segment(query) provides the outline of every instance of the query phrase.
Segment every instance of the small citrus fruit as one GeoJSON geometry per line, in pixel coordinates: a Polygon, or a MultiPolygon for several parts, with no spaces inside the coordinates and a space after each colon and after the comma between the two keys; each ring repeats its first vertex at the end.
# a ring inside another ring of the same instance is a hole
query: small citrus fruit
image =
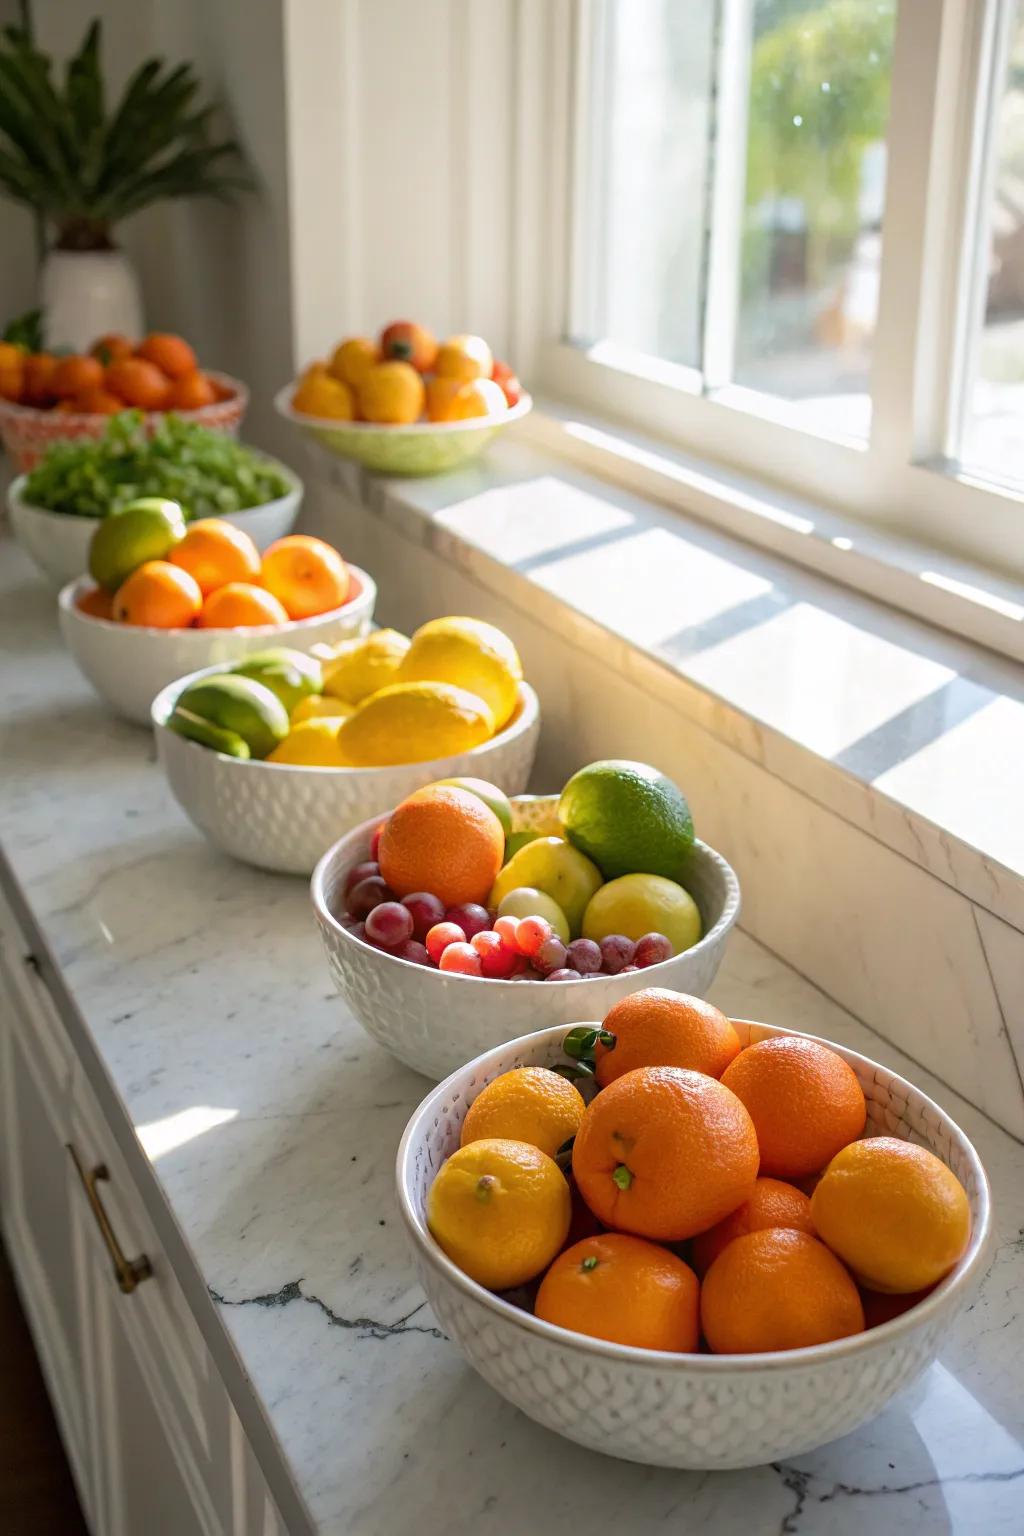
{"type": "Polygon", "coordinates": [[[447,422],[453,419],[452,413],[454,400],[463,386],[463,381],[456,377],[443,377],[433,376],[426,382],[425,411],[428,420],[437,423],[447,422]]]}
{"type": "Polygon", "coordinates": [[[651,765],[629,760],[600,760],[579,769],[567,782],[559,799],[558,815],[567,839],[596,863],[608,881],[636,873],[659,875],[676,882],[683,880],[694,837],[693,821],[687,800],[675,783],[651,765]]]}
{"type": "Polygon", "coordinates": [[[24,403],[38,407],[45,407],[55,399],[52,382],[59,360],[49,353],[36,353],[24,358],[23,387],[22,395],[24,403]]]}
{"type": "Polygon", "coordinates": [[[493,713],[495,729],[501,731],[512,716],[518,704],[520,683],[523,675],[520,659],[512,640],[495,626],[475,618],[451,616],[429,621],[418,629],[396,675],[396,681],[442,681],[466,689],[484,699],[493,713]]]}
{"type": "Polygon", "coordinates": [[[690,1237],[718,1222],[749,1197],[758,1171],[758,1146],[751,1118],[735,1095],[714,1079],[696,1072],[670,1067],[637,1068],[606,1086],[588,1106],[574,1144],[572,1169],[586,1202],[605,1225],[657,1240],[676,1241],[690,1237]]]}
{"type": "Polygon", "coordinates": [[[447,1256],[476,1282],[492,1290],[504,1290],[526,1283],[545,1269],[562,1247],[569,1227],[571,1206],[568,1182],[554,1161],[538,1148],[515,1140],[485,1139],[460,1148],[442,1166],[429,1191],[426,1213],[429,1230],[447,1256]]]}
{"type": "Polygon", "coordinates": [[[435,372],[440,377],[457,378],[463,382],[479,378],[490,379],[493,368],[493,357],[487,342],[479,335],[463,334],[448,338],[438,350],[434,365],[435,372]]]}
{"type": "Polygon", "coordinates": [[[855,1073],[840,1055],[814,1040],[793,1036],[775,1036],[743,1049],[722,1075],[722,1081],[744,1102],[754,1123],[761,1152],[761,1172],[784,1179],[799,1179],[822,1168],[839,1150],[862,1135],[866,1118],[866,1103],[855,1073]]]}
{"type": "Polygon", "coordinates": [[[278,600],[263,588],[252,583],[230,582],[209,594],[204,601],[197,623],[199,628],[226,629],[284,624],[288,622],[288,615],[278,600]]]}
{"type": "Polygon", "coordinates": [[[878,1136],[851,1143],[832,1158],[811,1199],[812,1220],[823,1241],[841,1257],[863,1284],[876,1291],[906,1293],[932,1287],[954,1267],[967,1247],[971,1228],[970,1206],[964,1188],[950,1169],[929,1150],[896,1138],[878,1136]]]}
{"type": "Polygon", "coordinates": [[[119,413],[125,408],[122,402],[101,385],[87,389],[80,394],[74,397],[74,406],[77,411],[87,414],[113,415],[119,413]]]}
{"type": "Polygon", "coordinates": [[[355,403],[353,393],[350,387],[331,374],[317,371],[308,373],[301,379],[292,396],[291,405],[296,412],[313,417],[330,420],[351,421],[355,416],[355,403]]]}
{"type": "Polygon", "coordinates": [[[787,1228],[815,1234],[811,1213],[810,1199],[793,1185],[768,1177],[758,1177],[748,1199],[722,1221],[693,1239],[691,1260],[698,1275],[703,1275],[720,1252],[734,1239],[751,1231],[773,1228],[787,1228]]]}
{"type": "Polygon", "coordinates": [[[152,364],[170,379],[177,380],[194,373],[197,368],[197,359],[193,348],[182,337],[169,333],[150,333],[136,349],[136,356],[152,364]]]}
{"type": "Polygon", "coordinates": [[[133,356],[134,350],[134,343],[121,333],[107,333],[96,340],[90,349],[90,354],[101,362],[104,368],[112,362],[133,356]]]}
{"type": "Polygon", "coordinates": [[[713,1353],[759,1353],[801,1348],[830,1342],[864,1330],[864,1311],[855,1283],[841,1262],[819,1241],[803,1231],[774,1228],[749,1233],[732,1241],[715,1260],[704,1279],[701,1294],[701,1318],[704,1335],[713,1353]]]}
{"type": "Polygon", "coordinates": [[[626,997],[615,1004],[603,1021],[602,1029],[616,1037],[613,1049],[599,1042],[595,1049],[596,1080],[603,1087],[632,1069],[645,1066],[676,1066],[719,1078],[740,1049],[740,1042],[730,1021],[718,1008],[704,1000],[661,988],[645,988],[626,997]]]}
{"type": "Polygon", "coordinates": [[[170,387],[170,380],[159,368],[142,358],[132,357],[113,361],[107,368],[102,381],[107,389],[127,405],[150,411],[163,409],[170,387]]]}
{"type": "Polygon", "coordinates": [[[392,629],[378,629],[365,636],[341,642],[324,661],[324,692],[354,706],[381,688],[392,682],[410,643],[407,637],[392,629]]]}
{"type": "Polygon", "coordinates": [[[348,568],[339,552],[324,541],[307,535],[292,534],[277,540],[268,547],[262,558],[261,574],[263,586],[279,600],[290,619],[299,620],[313,617],[343,605],[349,595],[350,577],[348,568]]]}
{"type": "Polygon", "coordinates": [[[202,595],[196,582],[189,574],[167,561],[151,560],[145,562],[132,572],[114,594],[112,606],[113,619],[122,623],[161,628],[182,628],[191,626],[199,614],[202,606],[202,595]]]}
{"type": "Polygon", "coordinates": [[[425,392],[422,377],[410,363],[398,361],[376,363],[367,372],[358,386],[357,397],[360,414],[366,421],[384,424],[410,424],[418,420],[424,408],[425,392]]]}
{"type": "Polygon", "coordinates": [[[197,370],[173,380],[165,402],[165,409],[176,411],[194,411],[215,403],[217,396],[214,386],[206,375],[197,370]]]}
{"type": "Polygon", "coordinates": [[[380,359],[376,345],[372,340],[362,337],[353,337],[342,342],[335,350],[326,369],[336,379],[348,386],[350,390],[356,391],[367,373],[380,359]]]}
{"type": "Polygon", "coordinates": [[[426,327],[410,321],[397,321],[386,326],[380,335],[380,355],[386,360],[408,361],[420,374],[429,372],[433,367],[437,356],[438,346],[436,338],[426,327]]]}
{"type": "Polygon", "coordinates": [[[184,538],[169,552],[171,561],[194,576],[204,596],[230,582],[255,582],[259,579],[261,565],[259,551],[249,535],[229,522],[219,519],[199,519],[187,526],[184,538]]]}
{"type": "Polygon", "coordinates": [[[553,1157],[566,1142],[576,1135],[586,1105],[577,1088],[560,1074],[539,1066],[527,1066],[506,1072],[488,1084],[472,1103],[462,1124],[460,1145],[487,1138],[499,1137],[528,1142],[553,1157]]]}
{"type": "Polygon", "coordinates": [[[87,390],[102,387],[104,380],[104,366],[92,356],[69,355],[59,359],[50,379],[50,390],[59,399],[72,398],[81,394],[87,390]]]}
{"type": "Polygon", "coordinates": [[[499,867],[505,840],[497,817],[478,797],[451,787],[428,786],[407,797],[390,816],[381,837],[378,853],[381,875],[398,898],[425,890],[434,893],[446,908],[468,902],[483,903],[499,867]]]}
{"type": "Polygon", "coordinates": [[[572,1331],[626,1346],[675,1352],[694,1352],[699,1347],[699,1285],[689,1265],[663,1247],[630,1235],[614,1232],[587,1237],[561,1253],[544,1275],[533,1310],[539,1319],[572,1331]]]}
{"type": "Polygon", "coordinates": [[[113,620],[113,602],[112,595],[99,586],[94,586],[77,599],[76,606],[79,611],[90,617],[106,620],[113,620]]]}

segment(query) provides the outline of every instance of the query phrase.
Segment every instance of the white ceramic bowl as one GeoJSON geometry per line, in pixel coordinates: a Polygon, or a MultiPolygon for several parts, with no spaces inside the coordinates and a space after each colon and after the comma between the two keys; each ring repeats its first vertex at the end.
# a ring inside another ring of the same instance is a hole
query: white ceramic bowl
{"type": "Polygon", "coordinates": [[[150,704],[159,691],[183,675],[273,646],[288,646],[308,653],[316,643],[332,643],[364,633],[370,625],[376,598],[376,585],[368,574],[351,563],[349,567],[359,586],[356,595],[339,608],[310,619],[274,625],[219,630],[192,628],[171,630],[118,623],[85,615],[76,606],[77,597],[93,584],[85,577],[68,583],[57,596],[61,633],[79,668],[97,692],[118,715],[140,724],[150,724],[150,704]]]}
{"type": "MultiPolygon", "coordinates": [[[[55,512],[36,506],[24,499],[25,476],[19,476],[9,487],[7,498],[11,524],[15,536],[37,566],[55,587],[61,587],[87,571],[89,544],[102,518],[55,512]]],[[[292,482],[292,488],[283,496],[259,506],[216,515],[247,532],[261,551],[276,539],[290,532],[303,495],[302,483],[287,466],[264,455],[278,471],[292,482]]]]}
{"type": "Polygon", "coordinates": [[[333,841],[371,816],[371,829],[383,813],[418,788],[437,779],[465,775],[482,777],[513,794],[525,788],[532,767],[540,731],[539,703],[532,687],[520,683],[520,702],[510,723],[493,739],[469,751],[433,761],[366,769],[303,767],[231,758],[187,740],[165,724],[183,687],[194,679],[185,677],[162,690],[151,704],[158,756],[177,801],[196,826],[220,849],[244,862],[278,872],[308,875],[333,841]]]}
{"type": "MultiPolygon", "coordinates": [[[[680,1469],[724,1470],[796,1457],[851,1431],[876,1414],[931,1361],[986,1271],[991,1235],[990,1195],[983,1167],[969,1140],[941,1108],[898,1075],[854,1052],[827,1041],[855,1070],[868,1101],[868,1132],[905,1138],[926,1147],[948,1164],[964,1186],[971,1205],[973,1229],[969,1248],[953,1272],[920,1305],[885,1325],[834,1343],[768,1355],[671,1354],[621,1346],[581,1336],[535,1318],[474,1283],[445,1256],[426,1229],[427,1192],[442,1163],[458,1147],[461,1123],[470,1104],[489,1081],[516,1066],[556,1064],[565,1030],[559,1027],[516,1040],[463,1066],[425,1098],[407,1125],[397,1157],[397,1196],[424,1291],[442,1329],[489,1384],[527,1415],[579,1444],[628,1460],[680,1469]]],[[[759,1023],[735,1021],[743,1044],[790,1031],[759,1023]]]]}
{"type": "MultiPolygon", "coordinates": [[[[666,961],[634,973],[564,981],[516,982],[461,976],[401,960],[358,939],[337,920],[345,879],[350,868],[368,858],[370,837],[377,824],[376,818],[351,832],[324,856],[313,874],[312,897],[331,973],[343,999],[368,1033],[405,1064],[434,1079],[443,1077],[480,1053],[532,1031],[604,1016],[622,996],[653,984],[704,997],[718,970],[728,935],[740,911],[739,883],[732,869],[718,853],[697,839],[688,867],[680,876],[699,906],[705,932],[698,944],[666,961]]],[[[544,796],[512,803],[515,830],[551,818],[558,797],[544,796]]]]}

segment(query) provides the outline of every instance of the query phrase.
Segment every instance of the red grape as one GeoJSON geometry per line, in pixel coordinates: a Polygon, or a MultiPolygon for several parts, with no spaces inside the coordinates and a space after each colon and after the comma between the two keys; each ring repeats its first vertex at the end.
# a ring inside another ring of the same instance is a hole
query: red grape
{"type": "Polygon", "coordinates": [[[673,954],[673,947],[670,940],[665,935],[655,932],[651,932],[641,937],[636,943],[634,961],[638,968],[645,968],[671,958],[673,954]]]}
{"type": "Polygon", "coordinates": [[[519,921],[517,932],[517,942],[521,952],[528,957],[534,957],[544,944],[554,938],[554,930],[549,922],[538,916],[528,916],[519,921]]]}
{"type": "Polygon", "coordinates": [[[570,943],[567,950],[567,963],[582,975],[596,974],[602,969],[602,952],[600,947],[595,941],[580,937],[570,943]]]}
{"type": "Polygon", "coordinates": [[[493,927],[506,945],[516,953],[520,953],[517,934],[519,919],[513,916],[507,915],[498,917],[495,921],[493,927]]]}
{"type": "Polygon", "coordinates": [[[445,909],[440,899],[428,892],[416,892],[402,898],[402,905],[407,908],[413,918],[413,938],[422,941],[429,929],[442,921],[445,916],[445,909]]]}
{"type": "Polygon", "coordinates": [[[379,876],[380,872],[379,865],[375,860],[366,860],[352,867],[344,881],[343,892],[346,902],[355,885],[367,878],[379,876]]]}
{"type": "Polygon", "coordinates": [[[393,893],[381,876],[377,875],[365,878],[353,887],[349,894],[348,901],[349,911],[355,918],[365,918],[377,905],[394,900],[393,893]]]}
{"type": "Polygon", "coordinates": [[[615,934],[607,936],[601,940],[600,946],[605,973],[618,974],[627,966],[633,963],[635,947],[634,942],[622,935],[615,934]]]}
{"type": "Polygon", "coordinates": [[[497,932],[486,930],[473,936],[471,944],[481,958],[483,976],[494,979],[506,979],[514,969],[519,958],[518,953],[508,947],[497,932]]]}
{"type": "Polygon", "coordinates": [[[395,956],[412,963],[429,966],[431,963],[429,954],[424,944],[413,938],[406,940],[395,948],[392,952],[395,956]]]}
{"type": "Polygon", "coordinates": [[[380,842],[384,830],[387,824],[386,820],[379,824],[372,834],[370,844],[370,858],[374,860],[378,860],[380,842]]]}
{"type": "Polygon", "coordinates": [[[548,981],[569,981],[577,979],[583,979],[579,971],[569,967],[561,967],[548,973],[544,979],[548,981]]]}
{"type": "Polygon", "coordinates": [[[445,972],[478,977],[482,975],[482,962],[480,956],[470,943],[463,942],[455,942],[447,945],[441,955],[439,969],[445,972]]]}
{"type": "Polygon", "coordinates": [[[372,942],[390,950],[413,937],[413,917],[404,905],[395,901],[387,901],[376,906],[366,917],[366,933],[372,942]]]}
{"type": "Polygon", "coordinates": [[[463,929],[467,939],[471,939],[476,933],[490,929],[491,925],[490,915],[486,908],[476,903],[463,903],[452,907],[445,913],[445,920],[456,924],[463,929]]]}
{"type": "MultiPolygon", "coordinates": [[[[545,975],[565,966],[567,954],[566,947],[558,937],[552,936],[544,941],[532,956],[532,962],[535,968],[545,975]]],[[[525,923],[532,919],[524,919],[525,923]]]]}
{"type": "Polygon", "coordinates": [[[466,943],[466,935],[463,929],[456,924],[445,921],[435,925],[426,933],[425,944],[433,964],[438,965],[445,948],[453,943],[466,943]]]}

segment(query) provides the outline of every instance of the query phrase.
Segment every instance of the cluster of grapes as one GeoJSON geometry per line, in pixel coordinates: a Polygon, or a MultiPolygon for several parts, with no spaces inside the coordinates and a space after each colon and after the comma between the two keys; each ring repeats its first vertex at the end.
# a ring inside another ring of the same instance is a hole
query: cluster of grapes
{"type": "Polygon", "coordinates": [[[599,942],[581,937],[565,945],[544,918],[500,916],[493,920],[485,906],[467,902],[446,909],[438,897],[428,892],[416,892],[398,900],[382,878],[377,861],[370,859],[353,867],[343,889],[347,916],[342,919],[352,935],[401,959],[457,974],[503,980],[563,981],[635,972],[670,958],[674,949],[665,935],[650,932],[635,942],[622,935],[608,935],[599,942]]]}

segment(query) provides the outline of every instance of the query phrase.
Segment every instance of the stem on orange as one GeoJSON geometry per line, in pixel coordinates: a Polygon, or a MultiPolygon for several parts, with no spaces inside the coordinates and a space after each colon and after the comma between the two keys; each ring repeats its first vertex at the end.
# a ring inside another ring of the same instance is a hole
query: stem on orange
{"type": "Polygon", "coordinates": [[[612,1173],[613,1182],[617,1185],[620,1190],[626,1191],[630,1188],[634,1176],[631,1170],[624,1164],[619,1164],[612,1173]]]}

